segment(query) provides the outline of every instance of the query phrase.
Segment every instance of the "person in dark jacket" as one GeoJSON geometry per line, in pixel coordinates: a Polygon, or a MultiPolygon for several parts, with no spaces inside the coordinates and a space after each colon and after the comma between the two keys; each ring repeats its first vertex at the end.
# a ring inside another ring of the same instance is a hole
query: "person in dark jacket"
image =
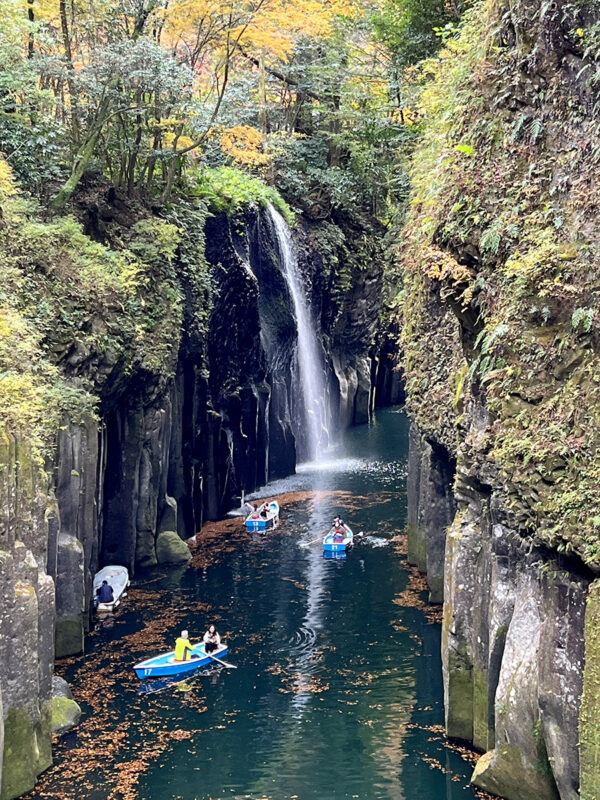
{"type": "Polygon", "coordinates": [[[205,647],[205,652],[208,654],[212,653],[219,649],[221,642],[220,635],[216,630],[215,626],[211,624],[208,630],[204,635],[203,639],[205,647]]]}
{"type": "Polygon", "coordinates": [[[105,579],[100,587],[97,591],[98,601],[100,603],[110,603],[114,602],[114,593],[112,588],[105,579]]]}

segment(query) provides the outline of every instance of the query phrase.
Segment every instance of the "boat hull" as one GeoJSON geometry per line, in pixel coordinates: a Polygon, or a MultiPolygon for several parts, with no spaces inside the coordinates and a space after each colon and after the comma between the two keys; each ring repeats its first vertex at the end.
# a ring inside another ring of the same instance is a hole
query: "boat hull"
{"type": "MultiPolygon", "coordinates": [[[[174,651],[157,656],[135,665],[134,669],[138,678],[143,679],[154,677],[162,677],[179,675],[194,671],[200,667],[214,663],[214,659],[205,653],[203,644],[194,648],[192,655],[198,656],[188,661],[178,662],[174,661],[174,651]]],[[[227,655],[228,649],[226,645],[222,645],[219,649],[212,654],[218,658],[222,658],[227,655]]]]}
{"type": "Polygon", "coordinates": [[[245,521],[246,531],[257,531],[266,530],[275,527],[279,520],[279,505],[275,500],[268,504],[268,512],[266,518],[255,512],[249,515],[245,521]]]}

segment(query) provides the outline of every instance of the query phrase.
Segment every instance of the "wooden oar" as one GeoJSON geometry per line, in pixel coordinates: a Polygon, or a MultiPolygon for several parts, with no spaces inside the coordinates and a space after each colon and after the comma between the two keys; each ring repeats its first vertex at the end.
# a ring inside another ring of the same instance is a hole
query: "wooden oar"
{"type": "Polygon", "coordinates": [[[304,545],[307,546],[317,542],[323,540],[324,536],[321,536],[316,539],[312,540],[308,542],[303,542],[304,545]]]}
{"type": "Polygon", "coordinates": [[[235,669],[239,668],[237,666],[224,661],[211,654],[207,653],[206,652],[206,656],[210,658],[219,663],[225,667],[231,669],[235,669]]]}
{"type": "MultiPolygon", "coordinates": [[[[233,669],[237,669],[238,667],[222,660],[211,654],[205,652],[205,656],[214,660],[221,664],[227,668],[233,669]]],[[[192,646],[194,649],[201,647],[204,642],[200,642],[192,646]]]]}

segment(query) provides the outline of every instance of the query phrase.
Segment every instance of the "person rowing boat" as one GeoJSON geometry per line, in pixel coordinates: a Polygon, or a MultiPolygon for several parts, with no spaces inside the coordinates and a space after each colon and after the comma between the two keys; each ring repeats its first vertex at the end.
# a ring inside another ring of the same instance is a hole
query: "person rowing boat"
{"type": "Polygon", "coordinates": [[[189,640],[189,635],[187,630],[183,630],[178,638],[177,638],[175,646],[174,659],[177,662],[184,662],[200,657],[196,654],[194,654],[194,647],[189,640]]]}
{"type": "Polygon", "coordinates": [[[338,543],[343,542],[346,537],[348,536],[349,530],[348,528],[340,517],[335,517],[333,523],[330,533],[334,534],[333,535],[333,542],[338,543]]]}

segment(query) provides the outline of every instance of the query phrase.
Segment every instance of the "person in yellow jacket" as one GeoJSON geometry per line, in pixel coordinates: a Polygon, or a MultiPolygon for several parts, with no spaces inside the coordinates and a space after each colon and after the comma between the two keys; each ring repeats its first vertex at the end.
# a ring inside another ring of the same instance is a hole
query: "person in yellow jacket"
{"type": "Polygon", "coordinates": [[[188,636],[188,630],[181,631],[181,636],[177,638],[175,646],[175,652],[174,657],[175,661],[188,661],[192,659],[193,646],[190,642],[188,636]]]}

